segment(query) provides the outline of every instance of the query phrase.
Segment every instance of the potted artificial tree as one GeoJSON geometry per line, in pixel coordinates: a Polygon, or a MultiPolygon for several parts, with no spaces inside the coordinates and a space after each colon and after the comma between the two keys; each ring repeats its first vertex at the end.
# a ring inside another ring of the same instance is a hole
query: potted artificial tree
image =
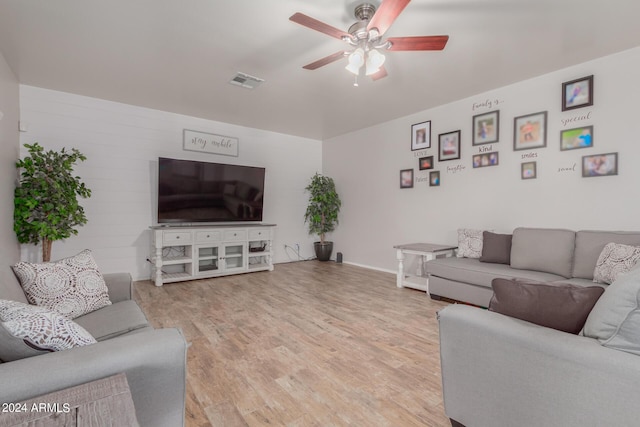
{"type": "Polygon", "coordinates": [[[75,227],[86,224],[87,220],[83,208],[79,205],[77,196],[84,198],[90,197],[91,192],[80,179],[72,174],[74,165],[79,161],[83,161],[87,158],[75,148],[68,152],[63,148],[59,153],[51,150],[45,152],[42,146],[37,143],[25,145],[31,155],[20,160],[15,164],[21,171],[19,181],[14,193],[14,230],[20,243],[42,244],[43,262],[49,262],[51,257],[51,246],[53,241],[64,239],[78,233],[75,227]]]}
{"type": "Polygon", "coordinates": [[[308,206],[305,215],[305,220],[309,225],[309,234],[318,234],[321,241],[313,243],[317,259],[321,261],[329,261],[333,247],[333,242],[329,242],[325,240],[325,234],[333,231],[338,223],[338,216],[341,205],[340,197],[336,191],[334,182],[332,178],[316,173],[312,178],[306,189],[310,194],[308,206]]]}

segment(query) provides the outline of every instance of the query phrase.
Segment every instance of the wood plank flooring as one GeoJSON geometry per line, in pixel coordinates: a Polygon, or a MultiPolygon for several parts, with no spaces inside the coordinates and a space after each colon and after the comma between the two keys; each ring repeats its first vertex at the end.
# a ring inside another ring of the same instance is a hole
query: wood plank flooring
{"type": "Polygon", "coordinates": [[[436,312],[448,303],[432,301],[424,292],[396,288],[394,275],[332,262],[305,261],[287,264],[278,264],[273,271],[170,284],[157,288],[150,281],[136,282],[135,297],[154,327],[180,327],[189,341],[186,422],[187,427],[224,426],[426,426],[441,427],[450,425],[443,411],[436,312]]]}

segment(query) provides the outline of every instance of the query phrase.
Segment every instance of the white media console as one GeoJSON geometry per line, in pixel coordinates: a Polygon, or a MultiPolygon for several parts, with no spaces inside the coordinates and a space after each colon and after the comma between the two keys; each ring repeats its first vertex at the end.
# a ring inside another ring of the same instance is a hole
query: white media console
{"type": "Polygon", "coordinates": [[[235,224],[232,225],[182,226],[152,226],[152,255],[150,259],[153,265],[152,276],[156,286],[161,286],[166,283],[259,271],[273,271],[272,246],[275,224],[235,224]]]}

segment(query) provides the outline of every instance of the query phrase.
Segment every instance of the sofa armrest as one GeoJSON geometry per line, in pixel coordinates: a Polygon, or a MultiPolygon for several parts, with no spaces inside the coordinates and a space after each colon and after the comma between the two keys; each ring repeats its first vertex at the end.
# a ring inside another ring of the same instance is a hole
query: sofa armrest
{"type": "Polygon", "coordinates": [[[441,362],[445,411],[447,416],[467,426],[517,426],[521,427],[566,426],[636,425],[640,415],[640,356],[603,347],[594,339],[565,333],[474,307],[452,304],[439,312],[441,362]]]}
{"type": "Polygon", "coordinates": [[[127,300],[131,300],[133,297],[133,284],[131,275],[128,273],[108,273],[103,275],[105,281],[107,286],[110,300],[114,303],[127,300]]]}
{"type": "Polygon", "coordinates": [[[187,345],[183,336],[178,329],[169,328],[141,332],[115,338],[95,344],[64,351],[55,352],[0,364],[0,403],[17,402],[123,372],[127,378],[136,409],[136,415],[141,426],[162,426],[171,427],[184,425],[184,417],[186,384],[186,353],[187,345]]]}

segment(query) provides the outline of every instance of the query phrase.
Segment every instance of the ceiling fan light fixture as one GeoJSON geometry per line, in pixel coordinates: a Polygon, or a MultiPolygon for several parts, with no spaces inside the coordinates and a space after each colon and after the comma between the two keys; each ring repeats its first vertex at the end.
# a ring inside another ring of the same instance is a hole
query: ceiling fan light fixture
{"type": "Polygon", "coordinates": [[[349,56],[348,60],[348,64],[345,68],[350,72],[356,75],[358,75],[362,66],[365,61],[364,56],[364,52],[362,48],[358,48],[353,51],[349,56]]]}
{"type": "Polygon", "coordinates": [[[385,63],[386,57],[377,50],[373,49],[374,50],[369,51],[367,56],[366,65],[366,75],[368,76],[374,74],[379,71],[381,66],[385,63]]]}

